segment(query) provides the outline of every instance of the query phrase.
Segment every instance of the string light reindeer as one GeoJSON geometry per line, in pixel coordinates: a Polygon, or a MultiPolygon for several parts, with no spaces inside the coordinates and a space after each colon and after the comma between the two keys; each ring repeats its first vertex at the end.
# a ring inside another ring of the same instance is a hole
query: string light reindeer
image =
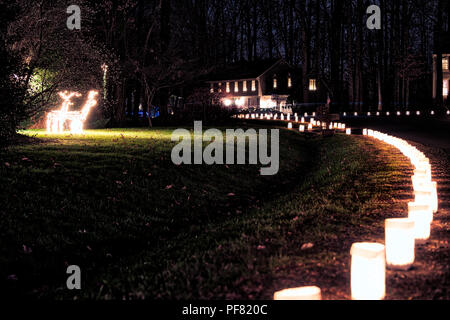
{"type": "Polygon", "coordinates": [[[68,111],[73,104],[70,100],[74,97],[79,97],[82,95],[77,92],[73,92],[63,91],[58,93],[63,101],[60,110],[55,110],[50,112],[47,117],[47,131],[50,133],[60,133],[64,132],[65,128],[68,127],[71,133],[82,133],[84,123],[90,111],[97,103],[96,97],[99,93],[93,90],[88,92],[88,97],[83,107],[80,111],[68,111]]]}

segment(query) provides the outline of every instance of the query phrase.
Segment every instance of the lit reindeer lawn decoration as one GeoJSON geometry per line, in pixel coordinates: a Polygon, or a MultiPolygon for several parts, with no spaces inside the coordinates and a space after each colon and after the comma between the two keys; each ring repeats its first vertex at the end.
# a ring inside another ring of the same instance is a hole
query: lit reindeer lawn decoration
{"type": "Polygon", "coordinates": [[[63,102],[60,110],[55,110],[50,112],[47,117],[47,131],[53,133],[63,133],[67,125],[71,133],[83,133],[83,125],[89,113],[90,109],[97,104],[96,97],[98,93],[97,91],[89,91],[87,99],[83,107],[80,111],[69,111],[70,106],[74,104],[70,101],[74,97],[80,97],[81,93],[64,91],[58,93],[63,100],[63,102]]]}

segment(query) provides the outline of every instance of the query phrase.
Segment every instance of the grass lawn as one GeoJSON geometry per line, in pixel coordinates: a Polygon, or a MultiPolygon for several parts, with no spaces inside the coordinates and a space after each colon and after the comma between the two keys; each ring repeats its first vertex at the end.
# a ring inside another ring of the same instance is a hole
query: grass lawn
{"type": "Polygon", "coordinates": [[[411,193],[406,170],[411,170],[395,149],[366,138],[342,135],[326,138],[284,130],[280,132],[280,172],[274,176],[261,176],[257,165],[173,165],[170,156],[174,144],[170,139],[173,128],[160,129],[124,129],[87,131],[83,136],[47,135],[42,131],[27,131],[22,133],[40,139],[40,143],[17,145],[0,156],[0,294],[9,297],[72,299],[94,298],[99,299],[169,299],[271,299],[273,292],[286,286],[316,284],[322,287],[324,298],[349,298],[349,250],[352,242],[376,238],[383,235],[384,218],[406,212],[406,200],[398,200],[399,195],[411,193]],[[65,286],[67,265],[80,265],[82,272],[82,290],[68,291],[65,286]]]}

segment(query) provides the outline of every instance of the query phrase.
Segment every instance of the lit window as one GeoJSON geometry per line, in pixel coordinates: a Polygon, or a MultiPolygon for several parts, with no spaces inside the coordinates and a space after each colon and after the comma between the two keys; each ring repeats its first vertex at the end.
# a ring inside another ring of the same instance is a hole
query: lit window
{"type": "Polygon", "coordinates": [[[256,81],[254,80],[252,80],[252,91],[256,91],[256,81]]]}
{"type": "Polygon", "coordinates": [[[247,92],[247,81],[244,81],[243,84],[243,92],[247,92]]]}
{"type": "Polygon", "coordinates": [[[443,96],[447,97],[448,95],[448,82],[449,81],[445,80],[443,82],[443,96]]]}
{"type": "Polygon", "coordinates": [[[218,92],[221,93],[222,92],[221,85],[222,87],[222,83],[220,81],[218,84],[219,87],[218,92]]]}
{"type": "Polygon", "coordinates": [[[214,93],[214,88],[213,83],[211,83],[210,88],[210,93],[214,93]]]}
{"type": "Polygon", "coordinates": [[[234,92],[238,92],[239,90],[238,84],[237,80],[234,84],[234,92]]]}
{"type": "Polygon", "coordinates": [[[276,75],[274,75],[273,82],[273,88],[276,89],[277,87],[277,82],[276,75]]]}
{"type": "Polygon", "coordinates": [[[447,57],[445,58],[443,58],[442,66],[443,70],[449,70],[449,58],[447,57]]]}
{"type": "Polygon", "coordinates": [[[226,92],[229,93],[230,91],[230,84],[228,81],[226,84],[226,92]]]}
{"type": "Polygon", "coordinates": [[[291,88],[292,86],[292,80],[290,76],[288,78],[288,88],[291,88]]]}
{"type": "Polygon", "coordinates": [[[312,91],[316,91],[317,89],[316,83],[316,79],[310,79],[309,82],[309,90],[312,91]]]}

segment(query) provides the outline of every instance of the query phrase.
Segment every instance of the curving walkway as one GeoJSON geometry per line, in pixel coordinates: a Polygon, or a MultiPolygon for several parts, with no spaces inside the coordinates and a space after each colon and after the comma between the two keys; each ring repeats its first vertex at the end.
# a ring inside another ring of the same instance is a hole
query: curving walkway
{"type": "MultiPolygon", "coordinates": [[[[394,220],[396,223],[414,220],[413,224],[416,241],[414,252],[417,259],[409,270],[401,271],[383,268],[380,277],[384,276],[384,271],[389,288],[401,288],[404,292],[404,299],[448,299],[449,277],[448,262],[450,257],[448,237],[449,235],[448,202],[450,187],[449,183],[450,179],[448,162],[449,158],[442,154],[442,150],[434,146],[425,148],[421,144],[407,141],[390,135],[369,129],[363,129],[363,134],[394,146],[404,154],[415,168],[413,184],[416,204],[429,204],[426,214],[431,216],[433,221],[429,224],[422,214],[414,213],[416,207],[412,205],[409,209],[409,219],[394,220]],[[422,295],[417,295],[417,287],[422,287],[422,295]],[[430,238],[426,230],[429,225],[432,229],[430,238]],[[420,235],[420,228],[424,228],[426,235],[420,235]],[[424,153],[419,150],[424,150],[427,154],[431,154],[431,161],[424,153]],[[430,191],[430,195],[421,193],[424,189],[430,191]],[[436,180],[438,188],[431,183],[432,179],[436,180]],[[438,193],[440,199],[439,203],[441,208],[438,212],[438,193]],[[403,281],[404,285],[397,285],[403,281]],[[419,244],[419,238],[423,238],[419,244]]],[[[303,287],[301,288],[287,289],[275,293],[275,299],[321,299],[320,290],[316,287],[303,287]]],[[[382,252],[383,260],[385,255],[384,245],[366,244],[356,244],[353,253],[358,252],[373,260],[365,268],[371,268],[374,262],[374,251],[382,252]],[[363,246],[368,246],[366,251],[363,246]]],[[[363,291],[358,297],[357,290],[357,285],[352,285],[353,299],[384,299],[384,287],[364,292],[368,285],[367,280],[363,286],[363,291]],[[377,290],[379,291],[378,297],[372,293],[377,290]]],[[[288,122],[288,130],[294,127],[290,119],[280,119],[288,122]]],[[[346,128],[341,124],[333,124],[333,128],[346,128]]],[[[320,126],[314,120],[310,119],[314,126],[320,126]]],[[[274,118],[269,115],[263,118],[269,120],[274,118]]],[[[351,135],[351,129],[347,128],[346,133],[351,135]]],[[[295,116],[295,122],[298,122],[299,118],[295,116]]],[[[378,272],[374,269],[370,274],[378,272]]],[[[299,129],[304,128],[304,122],[299,129]]],[[[387,298],[391,297],[388,291],[387,298]]],[[[398,292],[394,295],[398,297],[398,292]]]]}

